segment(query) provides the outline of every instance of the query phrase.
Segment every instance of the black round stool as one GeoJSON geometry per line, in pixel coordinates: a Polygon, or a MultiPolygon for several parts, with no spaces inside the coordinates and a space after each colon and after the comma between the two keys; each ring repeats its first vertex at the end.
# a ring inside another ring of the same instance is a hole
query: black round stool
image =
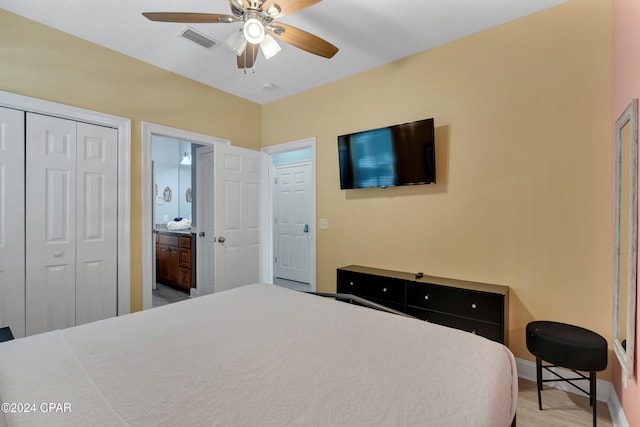
{"type": "Polygon", "coordinates": [[[563,323],[548,321],[533,321],[526,326],[526,342],[527,348],[536,358],[536,372],[539,410],[542,410],[541,394],[543,382],[565,381],[590,397],[590,403],[593,409],[593,426],[596,427],[596,372],[604,370],[607,366],[607,341],[600,335],[587,329],[563,323]],[[559,367],[567,368],[579,376],[574,378],[565,378],[550,368],[559,367]],[[588,392],[572,382],[579,380],[589,380],[590,388],[588,392]],[[542,372],[543,368],[559,379],[542,379],[542,372]],[[588,377],[576,371],[590,372],[588,377]],[[543,360],[551,364],[544,365],[543,360]]]}

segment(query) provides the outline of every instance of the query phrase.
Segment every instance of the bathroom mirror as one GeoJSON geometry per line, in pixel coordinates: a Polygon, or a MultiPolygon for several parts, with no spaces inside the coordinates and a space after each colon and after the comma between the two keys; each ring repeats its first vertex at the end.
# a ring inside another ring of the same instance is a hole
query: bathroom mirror
{"type": "Polygon", "coordinates": [[[615,190],[614,263],[613,322],[613,349],[627,378],[633,376],[636,299],[637,267],[637,230],[638,224],[637,217],[638,211],[637,207],[638,151],[638,100],[634,99],[628,106],[615,123],[615,190]]]}
{"type": "Polygon", "coordinates": [[[192,219],[192,202],[187,192],[192,186],[192,178],[193,170],[191,162],[191,143],[170,138],[153,135],[152,140],[152,171],[154,190],[154,224],[161,226],[178,217],[192,219]]]}

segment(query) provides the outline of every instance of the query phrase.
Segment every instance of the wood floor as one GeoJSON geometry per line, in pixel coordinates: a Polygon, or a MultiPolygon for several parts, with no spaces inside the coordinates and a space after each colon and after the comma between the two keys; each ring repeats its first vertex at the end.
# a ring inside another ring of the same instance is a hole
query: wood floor
{"type": "Polygon", "coordinates": [[[160,283],[156,283],[156,289],[152,293],[152,307],[156,307],[184,300],[190,298],[189,293],[183,291],[160,283]]]}
{"type": "MultiPolygon", "coordinates": [[[[546,386],[542,394],[543,411],[538,410],[536,383],[519,378],[519,390],[517,416],[517,427],[559,427],[592,426],[592,409],[586,396],[582,396],[546,386]]],[[[597,411],[597,427],[613,427],[607,404],[603,402],[598,402],[597,411]]]]}

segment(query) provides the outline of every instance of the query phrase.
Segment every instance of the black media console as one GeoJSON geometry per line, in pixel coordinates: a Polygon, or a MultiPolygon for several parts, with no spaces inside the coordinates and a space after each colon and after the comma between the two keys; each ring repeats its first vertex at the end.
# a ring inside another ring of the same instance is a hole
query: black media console
{"type": "Polygon", "coordinates": [[[509,288],[504,286],[428,276],[352,265],[337,269],[337,292],[356,295],[423,320],[471,332],[506,345],[508,340],[508,306],[509,288]]]}

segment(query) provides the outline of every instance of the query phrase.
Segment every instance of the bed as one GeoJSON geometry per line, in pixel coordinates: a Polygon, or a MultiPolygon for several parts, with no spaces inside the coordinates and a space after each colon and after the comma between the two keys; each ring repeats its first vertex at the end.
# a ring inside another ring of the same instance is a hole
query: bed
{"type": "Polygon", "coordinates": [[[513,355],[505,346],[468,333],[393,314],[265,284],[255,284],[127,315],[2,343],[0,343],[0,394],[3,416],[0,426],[409,426],[510,426],[514,418],[517,400],[517,375],[513,355]]]}

